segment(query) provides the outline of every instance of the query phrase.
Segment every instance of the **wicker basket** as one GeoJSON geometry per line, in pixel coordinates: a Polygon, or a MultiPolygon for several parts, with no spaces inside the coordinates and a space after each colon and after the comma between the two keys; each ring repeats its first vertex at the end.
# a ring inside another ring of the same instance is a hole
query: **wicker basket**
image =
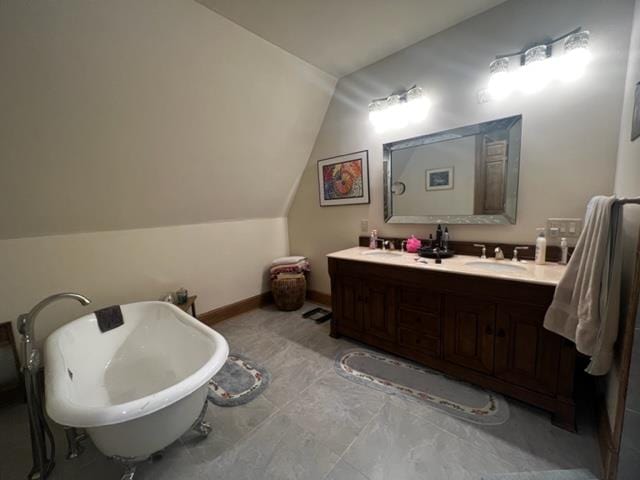
{"type": "Polygon", "coordinates": [[[304,274],[298,275],[300,276],[279,278],[273,279],[271,283],[271,289],[275,304],[280,310],[289,311],[296,310],[302,307],[304,303],[306,294],[306,280],[304,274]]]}

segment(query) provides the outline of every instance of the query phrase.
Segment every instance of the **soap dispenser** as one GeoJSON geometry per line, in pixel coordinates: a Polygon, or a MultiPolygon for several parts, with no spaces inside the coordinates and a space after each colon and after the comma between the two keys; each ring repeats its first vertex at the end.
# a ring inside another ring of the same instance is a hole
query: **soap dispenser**
{"type": "Polygon", "coordinates": [[[373,229],[370,235],[370,237],[369,248],[374,249],[378,248],[377,247],[377,237],[378,239],[377,230],[375,229],[373,229]]]}
{"type": "Polygon", "coordinates": [[[544,265],[546,261],[546,251],[547,241],[545,237],[545,228],[537,228],[538,234],[536,241],[535,256],[535,263],[539,265],[544,265]]]}

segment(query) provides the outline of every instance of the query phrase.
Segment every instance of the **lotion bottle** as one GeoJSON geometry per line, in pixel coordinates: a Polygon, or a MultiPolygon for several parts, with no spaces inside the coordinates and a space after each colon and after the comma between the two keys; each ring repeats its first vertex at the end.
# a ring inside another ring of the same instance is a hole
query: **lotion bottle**
{"type": "Polygon", "coordinates": [[[546,250],[547,242],[545,236],[545,228],[537,228],[538,234],[536,241],[535,258],[535,264],[544,265],[546,261],[546,250]]]}

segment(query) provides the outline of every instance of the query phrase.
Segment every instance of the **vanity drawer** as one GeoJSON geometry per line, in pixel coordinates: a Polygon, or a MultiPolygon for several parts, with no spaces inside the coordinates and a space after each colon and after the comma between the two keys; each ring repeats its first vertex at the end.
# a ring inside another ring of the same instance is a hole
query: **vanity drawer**
{"type": "Polygon", "coordinates": [[[439,313],[441,310],[441,294],[418,289],[406,288],[401,289],[401,305],[405,305],[413,308],[417,308],[432,313],[439,313]]]}
{"type": "Polygon", "coordinates": [[[412,308],[400,307],[398,314],[398,322],[400,326],[415,330],[436,337],[440,336],[441,329],[440,324],[441,320],[439,315],[432,313],[428,313],[420,310],[416,310],[412,308]]]}
{"type": "Polygon", "coordinates": [[[440,341],[438,338],[432,337],[421,332],[400,327],[398,330],[398,342],[400,346],[407,347],[425,354],[436,356],[440,356],[440,341]]]}

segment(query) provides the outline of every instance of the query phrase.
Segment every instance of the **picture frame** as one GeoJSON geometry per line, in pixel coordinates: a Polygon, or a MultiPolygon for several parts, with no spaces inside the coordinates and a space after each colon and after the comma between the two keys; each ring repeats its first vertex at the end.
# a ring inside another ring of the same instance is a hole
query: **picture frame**
{"type": "Polygon", "coordinates": [[[640,82],[638,82],[635,89],[634,104],[633,114],[632,118],[631,135],[631,141],[634,141],[640,137],[640,82]]]}
{"type": "Polygon", "coordinates": [[[427,169],[425,175],[425,187],[427,191],[449,190],[454,188],[454,167],[446,167],[448,168],[427,169]]]}
{"type": "Polygon", "coordinates": [[[366,204],[370,203],[369,188],[368,149],[356,152],[322,159],[317,162],[320,207],[331,206],[366,204]]]}

